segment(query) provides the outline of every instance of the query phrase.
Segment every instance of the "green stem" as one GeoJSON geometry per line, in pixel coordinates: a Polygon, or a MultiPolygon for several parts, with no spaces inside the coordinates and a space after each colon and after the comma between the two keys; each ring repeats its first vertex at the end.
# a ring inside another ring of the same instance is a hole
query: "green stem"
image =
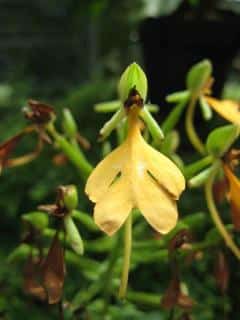
{"type": "Polygon", "coordinates": [[[194,124],[194,118],[196,105],[198,97],[197,96],[193,96],[190,101],[188,108],[186,112],[185,125],[186,131],[189,139],[194,148],[201,154],[204,155],[205,153],[205,147],[203,143],[199,137],[195,129],[194,124]]]}
{"type": "Polygon", "coordinates": [[[207,166],[213,163],[213,159],[212,155],[209,155],[191,164],[186,166],[184,169],[184,175],[186,179],[190,179],[191,178],[196,174],[207,166]]]}
{"type": "Polygon", "coordinates": [[[121,299],[125,298],[127,289],[130,264],[131,255],[132,241],[132,214],[130,214],[125,223],[124,238],[124,256],[122,272],[121,281],[119,292],[119,298],[121,299]]]}
{"type": "Polygon", "coordinates": [[[160,307],[160,302],[161,298],[160,295],[150,293],[131,291],[130,290],[127,294],[127,300],[137,304],[148,306],[150,307],[159,309],[160,307]]]}
{"type": "Polygon", "coordinates": [[[90,163],[89,163],[80,149],[81,148],[77,148],[74,146],[69,142],[68,142],[66,138],[57,132],[53,124],[49,125],[48,125],[47,129],[48,131],[51,135],[58,146],[61,150],[75,166],[79,169],[81,175],[84,179],[88,179],[87,178],[92,171],[93,169],[90,163]]]}
{"type": "Polygon", "coordinates": [[[164,133],[166,135],[171,131],[172,131],[180,119],[181,116],[184,110],[187,103],[189,96],[178,103],[169,114],[162,124],[161,126],[164,133]]]}
{"type": "Polygon", "coordinates": [[[205,194],[208,207],[209,211],[214,222],[218,230],[222,237],[225,241],[226,244],[233,253],[239,260],[240,258],[240,250],[234,242],[231,236],[228,232],[220,217],[220,216],[214,201],[213,192],[212,192],[214,180],[219,169],[219,163],[216,163],[205,185],[205,194]]]}
{"type": "Polygon", "coordinates": [[[104,303],[103,310],[103,314],[106,314],[108,309],[111,291],[110,290],[111,282],[113,279],[113,273],[115,265],[116,265],[117,259],[119,255],[120,243],[121,245],[120,239],[118,234],[117,233],[114,244],[111,251],[110,256],[108,260],[108,264],[105,273],[104,271],[103,280],[104,286],[103,291],[104,303]]]}

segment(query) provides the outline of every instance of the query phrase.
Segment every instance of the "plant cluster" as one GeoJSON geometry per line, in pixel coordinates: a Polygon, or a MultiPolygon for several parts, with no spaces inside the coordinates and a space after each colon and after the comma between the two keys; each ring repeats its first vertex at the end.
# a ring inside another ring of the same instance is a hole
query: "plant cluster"
{"type": "MultiPolygon", "coordinates": [[[[57,305],[60,319],[80,318],[85,319],[124,319],[124,310],[134,308],[155,310],[165,319],[200,319],[195,315],[204,308],[198,296],[192,295],[191,289],[195,284],[185,281],[185,273],[207,264],[210,258],[215,260],[215,284],[222,296],[227,297],[229,285],[228,257],[231,253],[236,260],[240,259],[240,249],[237,243],[240,226],[240,182],[237,176],[240,152],[235,146],[239,136],[240,114],[238,101],[220,100],[210,96],[213,82],[211,61],[205,60],[193,65],[186,77],[186,89],[166,96],[167,101],[174,105],[165,119],[160,125],[152,115],[158,112],[158,106],[148,103],[147,97],[148,83],[143,70],[134,62],[123,72],[118,85],[118,100],[96,104],[95,112],[114,113],[100,131],[99,140],[102,144],[103,158],[95,168],[89,161],[85,151],[92,148],[87,139],[80,135],[75,119],[68,108],[62,111],[62,130],[57,130],[57,117],[53,106],[31,99],[23,110],[28,123],[21,131],[0,145],[0,166],[3,173],[8,168],[24,165],[36,159],[47,144],[59,151],[55,161],[60,165],[70,162],[79,174],[79,192],[84,193],[94,204],[93,214],[83,211],[79,202],[77,188],[73,185],[63,185],[59,186],[54,204],[39,204],[37,210],[22,214],[23,232],[21,242],[8,256],[8,263],[24,263],[23,274],[23,289],[28,297],[43,304],[57,305]],[[183,212],[178,213],[177,203],[185,188],[192,194],[197,187],[199,196],[205,199],[208,208],[207,212],[198,212],[193,207],[191,213],[183,212]],[[163,282],[164,288],[160,291],[157,286],[148,290],[141,286],[141,279],[131,280],[140,268],[146,268],[147,272],[154,273],[160,264],[165,266],[168,280],[156,276],[158,282],[163,282]],[[199,106],[203,121],[210,122],[214,113],[231,123],[209,130],[206,142],[202,141],[195,127],[195,112],[199,106]],[[181,158],[180,137],[178,126],[184,117],[186,135],[194,151],[195,160],[191,162],[181,158]],[[32,134],[37,135],[37,142],[34,150],[26,154],[14,156],[25,136],[32,134]],[[74,292],[69,293],[64,289],[72,272],[78,273],[81,280],[74,283],[74,292]],[[225,215],[224,200],[229,208],[230,215],[225,215]],[[115,140],[110,138],[115,133],[115,140]]],[[[231,303],[225,299],[222,308],[225,315],[231,308],[231,303]]],[[[201,319],[211,319],[212,315],[206,315],[201,319]]]]}

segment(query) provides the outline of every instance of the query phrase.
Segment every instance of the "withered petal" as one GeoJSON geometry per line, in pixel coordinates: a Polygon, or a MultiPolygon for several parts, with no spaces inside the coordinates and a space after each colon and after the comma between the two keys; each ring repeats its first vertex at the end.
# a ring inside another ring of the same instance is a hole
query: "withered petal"
{"type": "Polygon", "coordinates": [[[53,240],[47,256],[43,263],[42,268],[42,277],[43,285],[46,291],[47,291],[48,299],[49,304],[53,304],[57,303],[61,300],[63,289],[65,274],[64,251],[58,238],[58,234],[57,232],[53,240]]]}

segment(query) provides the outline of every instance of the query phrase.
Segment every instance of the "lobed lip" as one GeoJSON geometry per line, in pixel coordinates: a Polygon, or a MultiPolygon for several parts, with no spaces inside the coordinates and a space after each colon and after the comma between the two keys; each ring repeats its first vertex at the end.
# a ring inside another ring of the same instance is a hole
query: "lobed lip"
{"type": "Polygon", "coordinates": [[[185,187],[185,180],[182,174],[175,164],[165,156],[148,145],[141,135],[140,122],[137,110],[130,108],[128,115],[129,126],[127,138],[122,144],[99,163],[88,179],[85,190],[86,193],[91,200],[96,203],[94,210],[94,219],[99,228],[109,235],[114,234],[121,226],[127,218],[133,208],[138,208],[151,226],[156,230],[164,234],[168,232],[176,225],[178,214],[176,205],[176,201],[185,187]]]}

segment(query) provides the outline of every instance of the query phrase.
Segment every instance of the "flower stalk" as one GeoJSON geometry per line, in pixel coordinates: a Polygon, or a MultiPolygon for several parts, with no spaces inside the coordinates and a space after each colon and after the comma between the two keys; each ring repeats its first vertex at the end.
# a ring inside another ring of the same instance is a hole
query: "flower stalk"
{"type": "Polygon", "coordinates": [[[239,259],[240,259],[240,250],[234,242],[231,236],[228,232],[223,223],[221,219],[214,200],[213,193],[213,186],[214,180],[219,169],[219,162],[216,162],[212,171],[208,178],[208,179],[205,185],[205,194],[208,208],[212,218],[219,232],[224,240],[226,244],[235,256],[239,259]]]}
{"type": "Polygon", "coordinates": [[[128,280],[130,265],[131,254],[132,242],[132,214],[130,214],[127,219],[125,223],[124,234],[124,256],[122,272],[121,281],[119,292],[119,297],[120,299],[124,299],[126,297],[126,293],[128,284],[128,280]]]}
{"type": "Polygon", "coordinates": [[[194,118],[196,105],[198,97],[198,96],[193,95],[191,99],[188,107],[186,113],[185,122],[185,126],[188,137],[192,145],[201,155],[205,155],[205,148],[203,143],[197,133],[194,126],[194,118]]]}
{"type": "Polygon", "coordinates": [[[57,145],[61,150],[68,158],[79,170],[80,173],[84,180],[87,179],[87,178],[92,171],[92,167],[90,163],[89,163],[80,149],[68,142],[66,138],[57,132],[52,122],[47,127],[48,132],[50,133],[57,145]]]}

